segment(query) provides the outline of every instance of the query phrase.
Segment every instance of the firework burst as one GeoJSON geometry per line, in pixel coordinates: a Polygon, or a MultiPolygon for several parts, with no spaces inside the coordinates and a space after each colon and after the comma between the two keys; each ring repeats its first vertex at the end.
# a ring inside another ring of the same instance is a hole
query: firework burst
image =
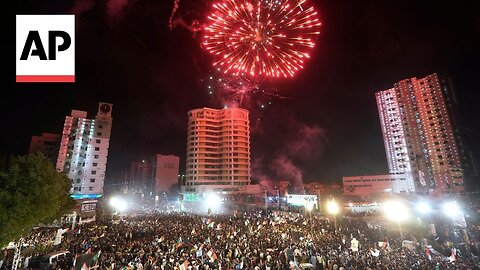
{"type": "Polygon", "coordinates": [[[314,40],[319,33],[320,23],[316,12],[312,6],[306,7],[306,0],[225,0],[222,2],[213,4],[213,11],[208,17],[208,21],[205,31],[203,45],[214,57],[213,65],[224,73],[236,75],[245,74],[262,77],[291,77],[299,70],[303,68],[304,61],[310,57],[309,53],[315,45],[314,40]]]}

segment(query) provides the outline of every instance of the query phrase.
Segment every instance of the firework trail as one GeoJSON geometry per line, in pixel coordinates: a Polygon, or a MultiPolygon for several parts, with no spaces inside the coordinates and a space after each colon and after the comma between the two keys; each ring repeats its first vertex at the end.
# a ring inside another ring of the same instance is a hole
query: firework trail
{"type": "Polygon", "coordinates": [[[255,78],[243,75],[224,74],[217,69],[217,70],[211,72],[205,80],[208,93],[216,103],[220,104],[227,107],[240,107],[250,109],[258,108],[259,109],[264,109],[269,105],[271,105],[274,99],[290,99],[290,97],[280,95],[276,89],[266,87],[264,83],[263,79],[255,78]]]}
{"type": "Polygon", "coordinates": [[[179,6],[179,4],[180,0],[174,0],[173,6],[169,20],[169,29],[172,30],[174,26],[173,22],[173,18],[179,6]]]}

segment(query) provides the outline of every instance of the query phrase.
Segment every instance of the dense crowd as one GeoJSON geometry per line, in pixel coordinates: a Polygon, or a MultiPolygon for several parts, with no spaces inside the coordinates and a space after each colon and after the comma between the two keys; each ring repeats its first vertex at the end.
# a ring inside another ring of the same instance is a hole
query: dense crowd
{"type": "MultiPolygon", "coordinates": [[[[274,212],[266,216],[258,212],[227,215],[213,215],[203,216],[184,213],[162,214],[151,214],[131,216],[117,222],[106,221],[84,224],[64,233],[60,244],[53,246],[57,228],[46,228],[34,230],[24,240],[34,246],[49,246],[55,250],[68,250],[74,255],[89,253],[96,254],[94,263],[100,269],[190,270],[209,269],[249,269],[258,270],[303,269],[307,268],[335,270],[348,269],[480,269],[475,256],[478,252],[477,246],[472,244],[463,253],[448,241],[437,245],[437,251],[431,250],[428,239],[416,239],[405,231],[402,239],[397,232],[386,232],[370,226],[363,220],[347,218],[337,222],[337,226],[330,220],[315,216],[296,213],[282,213],[274,212]],[[407,246],[403,240],[409,240],[407,246]]],[[[75,261],[75,258],[57,265],[56,269],[69,269],[75,261]]],[[[4,260],[3,269],[8,269],[10,253],[4,260]]]]}

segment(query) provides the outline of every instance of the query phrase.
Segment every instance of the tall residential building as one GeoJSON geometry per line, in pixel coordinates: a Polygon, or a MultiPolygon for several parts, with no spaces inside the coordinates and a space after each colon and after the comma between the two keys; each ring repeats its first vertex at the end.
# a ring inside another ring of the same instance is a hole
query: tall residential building
{"type": "Polygon", "coordinates": [[[139,191],[143,193],[150,193],[153,184],[151,180],[152,178],[152,166],[150,162],[145,160],[135,161],[130,163],[130,170],[129,179],[128,183],[129,189],[133,189],[139,191]]]}
{"type": "Polygon", "coordinates": [[[71,192],[74,194],[103,194],[103,189],[107,160],[110,137],[112,122],[112,104],[104,103],[99,103],[98,112],[94,119],[87,119],[87,112],[82,111],[72,110],[71,115],[66,117],[61,140],[60,148],[57,161],[57,170],[65,173],[72,181],[72,188],[71,192]]]}
{"type": "Polygon", "coordinates": [[[166,155],[158,154],[153,157],[153,163],[152,161],[153,169],[153,176],[154,190],[155,194],[159,194],[161,192],[169,192],[172,186],[179,183],[179,157],[174,155],[166,155]]]}
{"type": "Polygon", "coordinates": [[[38,152],[43,153],[55,166],[58,154],[61,138],[60,134],[45,133],[40,136],[32,136],[30,145],[29,150],[29,155],[38,152]]]}
{"type": "Polygon", "coordinates": [[[441,82],[435,73],[422,78],[412,78],[403,80],[395,84],[393,88],[382,91],[376,93],[376,98],[390,173],[411,175],[407,180],[409,192],[416,190],[423,192],[457,190],[463,190],[463,176],[456,137],[453,131],[452,124],[445,101],[449,92],[448,85],[441,82]]]}
{"type": "Polygon", "coordinates": [[[250,183],[250,140],[249,113],[247,110],[238,108],[214,109],[208,108],[201,108],[192,110],[188,112],[187,158],[186,163],[186,178],[185,185],[181,187],[184,192],[194,192],[200,194],[208,191],[221,192],[225,194],[240,194],[246,192],[250,183]]]}

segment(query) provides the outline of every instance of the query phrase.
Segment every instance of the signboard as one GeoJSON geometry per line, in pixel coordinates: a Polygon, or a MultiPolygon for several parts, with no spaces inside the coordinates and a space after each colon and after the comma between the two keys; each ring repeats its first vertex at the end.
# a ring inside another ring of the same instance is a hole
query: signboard
{"type": "Polygon", "coordinates": [[[199,202],[200,200],[199,195],[196,193],[184,193],[183,196],[183,200],[186,202],[199,202]]]}
{"type": "Polygon", "coordinates": [[[70,197],[77,200],[78,199],[97,199],[102,197],[104,195],[102,194],[71,194],[70,197]]]}
{"type": "Polygon", "coordinates": [[[290,194],[288,195],[287,196],[287,203],[294,206],[304,206],[308,204],[313,204],[314,208],[317,209],[318,209],[317,199],[317,195],[302,195],[290,194]]]}
{"type": "Polygon", "coordinates": [[[96,207],[96,203],[94,202],[92,203],[83,203],[81,204],[81,208],[80,212],[84,213],[85,212],[91,212],[95,211],[96,207]]]}

